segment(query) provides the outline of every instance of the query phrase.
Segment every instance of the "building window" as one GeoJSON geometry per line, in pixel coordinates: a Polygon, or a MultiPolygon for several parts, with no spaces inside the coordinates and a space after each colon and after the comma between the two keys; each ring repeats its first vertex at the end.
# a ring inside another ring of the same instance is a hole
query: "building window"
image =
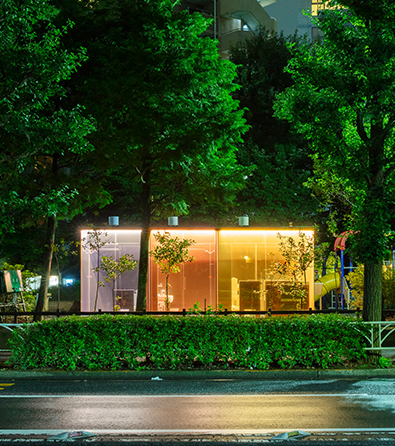
{"type": "Polygon", "coordinates": [[[313,16],[317,16],[318,15],[320,11],[322,11],[326,9],[336,9],[339,7],[332,7],[327,4],[327,1],[323,0],[312,0],[311,7],[312,14],[313,16]]]}
{"type": "Polygon", "coordinates": [[[321,30],[317,27],[313,26],[311,29],[311,36],[312,42],[316,42],[319,39],[323,39],[323,34],[321,30]]]}

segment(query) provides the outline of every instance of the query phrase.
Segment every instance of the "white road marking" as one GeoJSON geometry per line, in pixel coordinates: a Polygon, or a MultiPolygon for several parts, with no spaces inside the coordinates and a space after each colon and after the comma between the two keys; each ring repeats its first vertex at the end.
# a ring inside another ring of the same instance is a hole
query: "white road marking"
{"type": "Polygon", "coordinates": [[[319,397],[319,398],[328,397],[369,397],[369,394],[293,394],[252,394],[250,395],[246,394],[224,395],[208,394],[170,395],[146,395],[142,394],[130,395],[109,395],[85,394],[77,395],[69,394],[71,395],[42,394],[34,395],[28,394],[24,395],[12,394],[0,394],[0,398],[101,398],[99,399],[108,398],[249,398],[247,397],[256,398],[277,398],[281,397],[288,398],[319,397]]]}

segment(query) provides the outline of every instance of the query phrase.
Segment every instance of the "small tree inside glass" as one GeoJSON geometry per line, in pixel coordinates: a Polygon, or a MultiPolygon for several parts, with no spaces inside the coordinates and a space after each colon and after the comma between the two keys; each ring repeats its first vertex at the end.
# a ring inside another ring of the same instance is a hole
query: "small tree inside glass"
{"type": "Polygon", "coordinates": [[[166,276],[166,294],[164,300],[166,311],[169,311],[170,307],[169,294],[169,279],[170,273],[178,273],[180,270],[180,264],[192,262],[196,259],[189,254],[188,248],[197,242],[191,239],[180,239],[177,237],[171,237],[170,232],[165,232],[162,234],[159,232],[153,235],[158,243],[155,249],[149,252],[150,256],[153,257],[154,262],[158,265],[160,272],[166,276]]]}

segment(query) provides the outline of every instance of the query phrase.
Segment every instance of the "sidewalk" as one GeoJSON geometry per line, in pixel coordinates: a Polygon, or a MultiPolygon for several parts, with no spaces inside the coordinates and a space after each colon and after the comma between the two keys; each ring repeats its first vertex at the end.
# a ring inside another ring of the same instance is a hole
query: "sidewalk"
{"type": "Polygon", "coordinates": [[[25,371],[4,369],[0,371],[0,380],[113,380],[127,380],[131,381],[142,380],[215,380],[221,379],[238,380],[315,380],[348,379],[360,380],[367,379],[395,379],[395,368],[387,369],[327,369],[323,370],[311,369],[287,370],[212,370],[174,371],[165,370],[119,371],[78,371],[34,370],[25,371]]]}

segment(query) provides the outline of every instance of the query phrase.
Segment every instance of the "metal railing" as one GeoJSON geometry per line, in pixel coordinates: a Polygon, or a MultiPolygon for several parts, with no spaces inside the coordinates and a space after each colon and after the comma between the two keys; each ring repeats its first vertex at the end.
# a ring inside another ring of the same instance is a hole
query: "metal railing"
{"type": "Polygon", "coordinates": [[[365,325],[369,326],[369,335],[364,336],[367,340],[370,345],[364,349],[368,350],[384,350],[395,349],[395,341],[393,346],[384,346],[383,343],[388,340],[390,335],[395,332],[395,321],[379,321],[375,322],[364,322],[365,325]]]}
{"type": "MultiPolygon", "coordinates": [[[[311,308],[303,310],[273,310],[270,308],[267,310],[252,310],[238,311],[225,309],[219,311],[194,309],[192,308],[187,310],[183,309],[179,311],[149,311],[145,310],[141,311],[103,311],[99,308],[97,312],[91,311],[59,311],[61,310],[40,312],[32,311],[18,311],[16,308],[11,311],[0,311],[0,324],[5,317],[12,317],[14,325],[18,322],[18,318],[27,318],[33,316],[41,316],[45,318],[54,317],[62,317],[75,315],[78,316],[103,315],[104,314],[130,316],[135,315],[139,316],[144,315],[178,315],[185,316],[193,314],[214,314],[227,316],[232,314],[237,315],[265,316],[278,315],[288,315],[297,314],[302,315],[325,314],[345,314],[354,315],[359,318],[363,312],[359,308],[351,310],[343,309],[343,310],[334,308],[323,310],[314,310],[311,308]]],[[[384,310],[383,315],[390,315],[395,316],[395,309],[393,310],[384,310]]]]}

